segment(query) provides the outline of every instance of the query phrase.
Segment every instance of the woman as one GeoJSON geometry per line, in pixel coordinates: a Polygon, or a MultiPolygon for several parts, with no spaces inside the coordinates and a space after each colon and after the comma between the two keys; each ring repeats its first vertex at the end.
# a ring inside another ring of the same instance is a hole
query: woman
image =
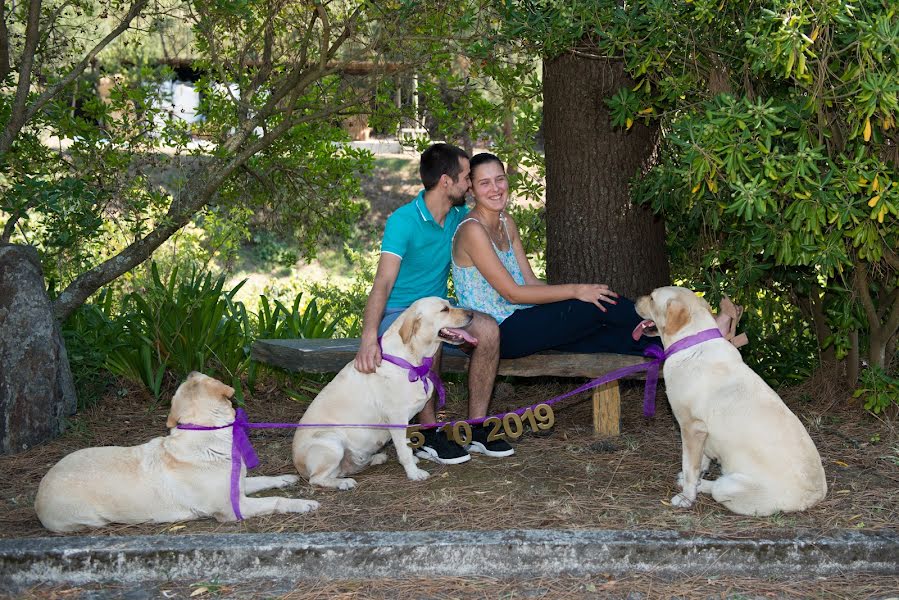
{"type": "Polygon", "coordinates": [[[528,261],[515,223],[505,210],[509,200],[508,182],[503,163],[492,153],[480,153],[470,160],[471,189],[475,203],[467,218],[460,223],[453,241],[452,268],[454,285],[460,305],[489,314],[498,321],[500,332],[500,357],[515,358],[550,349],[586,353],[607,352],[640,355],[651,342],[649,338],[633,339],[631,333],[642,320],[636,313],[632,301],[617,294],[605,284],[574,284],[548,285],[536,277],[528,261]]]}

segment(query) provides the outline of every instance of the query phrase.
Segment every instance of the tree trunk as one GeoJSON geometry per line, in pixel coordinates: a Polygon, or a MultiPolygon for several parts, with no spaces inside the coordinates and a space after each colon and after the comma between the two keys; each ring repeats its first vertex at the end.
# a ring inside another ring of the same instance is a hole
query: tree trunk
{"type": "Polygon", "coordinates": [[[634,86],[619,60],[588,59],[566,54],[544,62],[544,104],[547,241],[547,278],[550,283],[583,282],[607,283],[616,292],[634,298],[670,282],[666,251],[664,222],[649,209],[631,204],[628,181],[649,169],[654,159],[659,135],[658,126],[636,123],[628,130],[613,128],[605,101],[623,86],[634,86]]]}
{"type": "Polygon", "coordinates": [[[0,245],[0,454],[16,453],[52,438],[63,430],[65,417],[75,413],[76,399],[65,347],[47,295],[38,253],[32,247],[12,245],[0,245]]]}

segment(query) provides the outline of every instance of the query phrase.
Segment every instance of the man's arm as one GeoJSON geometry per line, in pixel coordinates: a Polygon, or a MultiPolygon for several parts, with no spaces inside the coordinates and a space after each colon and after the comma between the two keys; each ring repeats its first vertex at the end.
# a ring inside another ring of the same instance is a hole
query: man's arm
{"type": "Polygon", "coordinates": [[[378,344],[378,328],[391,292],[397,278],[401,263],[401,258],[393,253],[383,252],[380,257],[371,292],[367,301],[363,317],[363,327],[360,347],[355,359],[355,368],[362,373],[373,373],[381,363],[381,353],[378,344]]]}

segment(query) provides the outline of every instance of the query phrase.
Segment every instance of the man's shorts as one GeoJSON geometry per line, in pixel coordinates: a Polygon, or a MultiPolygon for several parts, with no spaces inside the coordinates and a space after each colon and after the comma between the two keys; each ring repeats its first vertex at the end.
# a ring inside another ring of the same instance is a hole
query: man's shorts
{"type": "Polygon", "coordinates": [[[385,311],[378,329],[378,337],[380,338],[390,326],[408,307],[403,307],[399,308],[387,308],[385,311]]]}

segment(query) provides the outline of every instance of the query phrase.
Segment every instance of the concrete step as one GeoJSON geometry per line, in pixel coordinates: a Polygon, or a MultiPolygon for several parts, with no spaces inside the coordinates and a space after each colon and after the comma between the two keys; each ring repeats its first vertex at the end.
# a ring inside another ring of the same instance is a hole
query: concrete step
{"type": "Polygon", "coordinates": [[[0,590],[20,589],[35,585],[117,583],[184,580],[213,580],[222,583],[270,580],[336,580],[442,576],[538,577],[542,576],[651,573],[657,576],[719,575],[805,578],[856,573],[899,575],[899,533],[894,531],[819,533],[806,531],[796,536],[726,539],[688,533],[655,531],[557,530],[509,530],[501,531],[347,532],[296,534],[232,534],[99,537],[95,536],[0,539],[0,590]]]}

